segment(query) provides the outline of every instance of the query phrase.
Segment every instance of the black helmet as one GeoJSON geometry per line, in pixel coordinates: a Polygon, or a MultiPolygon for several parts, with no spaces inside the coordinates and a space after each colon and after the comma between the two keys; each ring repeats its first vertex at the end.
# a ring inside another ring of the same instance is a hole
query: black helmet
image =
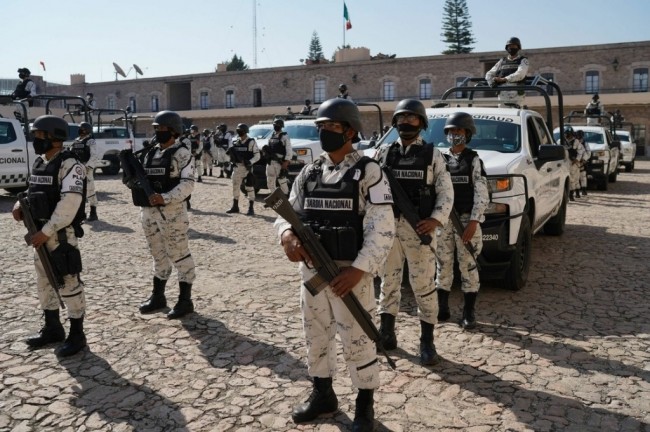
{"type": "Polygon", "coordinates": [[[347,85],[343,83],[340,83],[338,89],[342,92],[347,91],[347,85]]]}
{"type": "Polygon", "coordinates": [[[90,92],[88,92],[87,91],[86,96],[90,96],[92,99],[94,96],[94,94],[90,92]]]}
{"type": "Polygon", "coordinates": [[[305,99],[305,105],[311,105],[311,100],[309,99],[305,99]]]}
{"type": "Polygon", "coordinates": [[[190,128],[190,130],[198,132],[199,130],[198,126],[194,125],[191,125],[190,128]]]}
{"type": "Polygon", "coordinates": [[[92,131],[92,127],[90,123],[86,122],[83,122],[79,124],[79,130],[81,131],[83,130],[86,134],[90,134],[92,131]]]}
{"type": "Polygon", "coordinates": [[[223,124],[221,124],[216,128],[218,129],[224,133],[225,133],[227,129],[227,125],[222,123],[223,124]]]}
{"type": "Polygon", "coordinates": [[[361,133],[362,131],[362,125],[359,111],[357,105],[347,99],[339,98],[334,98],[326,101],[321,104],[318,109],[316,122],[333,121],[349,124],[354,130],[361,133]]]}
{"type": "Polygon", "coordinates": [[[205,129],[201,132],[204,132],[202,133],[206,135],[210,133],[211,132],[210,130],[206,128],[207,129],[205,129]]]}
{"type": "Polygon", "coordinates": [[[584,131],[582,130],[577,130],[575,133],[578,138],[582,138],[584,135],[584,131]]]}
{"type": "Polygon", "coordinates": [[[468,132],[466,139],[466,143],[470,142],[472,136],[476,134],[476,129],[473,118],[470,114],[463,112],[455,112],[448,117],[446,121],[444,129],[445,135],[447,134],[449,129],[455,128],[464,129],[468,132]]]}
{"type": "Polygon", "coordinates": [[[508,45],[516,45],[520,51],[521,49],[521,43],[519,38],[515,37],[511,37],[506,43],[505,48],[507,50],[508,45]]]}
{"type": "Polygon", "coordinates": [[[278,125],[282,128],[284,128],[284,120],[280,118],[275,118],[273,122],[273,125],[278,125]]]}
{"type": "Polygon", "coordinates": [[[27,76],[30,76],[31,74],[30,70],[27,68],[20,68],[16,71],[20,74],[23,74],[27,76]]]}
{"type": "Polygon", "coordinates": [[[428,120],[425,107],[419,100],[413,99],[404,99],[397,104],[396,109],[393,115],[392,120],[392,125],[396,127],[397,119],[397,115],[404,113],[410,113],[418,115],[420,118],[424,129],[426,130],[428,127],[428,120]]]}
{"type": "Polygon", "coordinates": [[[37,118],[31,126],[31,131],[45,131],[53,141],[66,141],[68,138],[68,123],[60,117],[52,115],[44,115],[37,118]]]}
{"type": "Polygon", "coordinates": [[[244,124],[245,123],[241,123],[237,125],[236,130],[238,131],[242,131],[246,133],[250,132],[249,131],[249,129],[248,125],[244,124]]]}
{"type": "Polygon", "coordinates": [[[563,134],[566,136],[574,136],[574,129],[570,126],[564,126],[563,134]]]}
{"type": "Polygon", "coordinates": [[[592,98],[594,100],[598,100],[599,98],[599,94],[597,93],[595,93],[592,98]]]}
{"type": "Polygon", "coordinates": [[[166,110],[160,112],[156,115],[152,124],[154,126],[165,126],[169,128],[172,132],[179,136],[183,133],[183,125],[181,117],[175,112],[166,110]]]}

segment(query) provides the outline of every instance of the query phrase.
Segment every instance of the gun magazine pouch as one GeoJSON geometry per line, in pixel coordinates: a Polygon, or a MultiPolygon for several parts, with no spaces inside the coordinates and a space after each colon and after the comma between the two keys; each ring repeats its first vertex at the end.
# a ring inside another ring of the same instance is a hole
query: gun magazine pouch
{"type": "Polygon", "coordinates": [[[41,191],[29,193],[28,198],[32,217],[35,221],[42,220],[46,220],[50,218],[52,213],[50,210],[48,201],[46,193],[41,191]]]}
{"type": "Polygon", "coordinates": [[[66,236],[66,230],[64,229],[58,231],[59,246],[50,253],[53,266],[55,267],[59,274],[63,276],[81,273],[82,269],[82,264],[80,251],[76,248],[68,243],[66,236]]]}
{"type": "Polygon", "coordinates": [[[321,226],[314,230],[319,236],[321,243],[332,259],[337,260],[352,261],[357,257],[359,249],[359,243],[355,229],[349,226],[339,227],[321,226]]]}
{"type": "Polygon", "coordinates": [[[420,189],[420,191],[418,211],[420,219],[425,219],[430,217],[433,210],[435,198],[431,192],[430,188],[427,187],[420,189]]]}

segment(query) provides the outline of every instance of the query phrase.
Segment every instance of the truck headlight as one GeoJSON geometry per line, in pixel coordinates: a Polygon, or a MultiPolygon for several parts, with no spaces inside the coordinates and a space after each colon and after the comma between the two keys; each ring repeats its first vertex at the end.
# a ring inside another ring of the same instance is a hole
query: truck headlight
{"type": "Polygon", "coordinates": [[[508,205],[500,203],[498,203],[490,202],[484,213],[487,214],[507,214],[509,210],[508,205]]]}
{"type": "Polygon", "coordinates": [[[488,187],[491,192],[501,192],[508,191],[512,189],[512,185],[511,178],[489,178],[488,181],[488,187]]]}

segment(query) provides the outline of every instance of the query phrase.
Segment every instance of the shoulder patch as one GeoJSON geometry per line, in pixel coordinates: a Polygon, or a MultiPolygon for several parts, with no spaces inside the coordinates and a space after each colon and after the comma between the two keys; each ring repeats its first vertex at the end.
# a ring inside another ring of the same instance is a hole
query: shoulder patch
{"type": "Polygon", "coordinates": [[[391,190],[389,184],[388,180],[382,171],[382,173],[380,181],[373,185],[368,189],[368,201],[374,204],[393,204],[393,198],[391,190]]]}

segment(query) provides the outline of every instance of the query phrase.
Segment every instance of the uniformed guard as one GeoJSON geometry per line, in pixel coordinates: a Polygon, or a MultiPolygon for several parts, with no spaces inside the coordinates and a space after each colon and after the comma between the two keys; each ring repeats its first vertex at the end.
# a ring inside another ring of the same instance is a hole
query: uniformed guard
{"type": "Polygon", "coordinates": [[[167,307],[165,292],[166,283],[172,272],[172,265],[177,269],[180,293],[176,304],[167,315],[169,319],[180,318],[195,310],[191,297],[192,285],[195,278],[195,265],[189,249],[188,238],[189,220],[185,201],[190,195],[194,186],[194,160],[186,142],[179,139],[183,131],[182,118],[174,111],[161,111],[155,116],[153,124],[157,143],[141,155],[141,161],[155,193],[148,197],[140,187],[132,188],[133,204],[140,206],[143,230],[153,259],[153,293],[139,308],[141,313],[150,313],[167,307]]]}
{"type": "Polygon", "coordinates": [[[351,102],[353,102],[352,98],[349,96],[347,84],[341,83],[338,88],[339,92],[339,93],[338,97],[341,98],[349,100],[351,102]]]}
{"type": "Polygon", "coordinates": [[[599,98],[599,94],[595,93],[592,97],[591,101],[586,105],[585,110],[585,114],[587,117],[587,125],[593,125],[600,124],[600,115],[605,113],[604,106],[600,103],[599,98]]]}
{"type": "Polygon", "coordinates": [[[575,137],[575,132],[571,126],[565,126],[564,128],[565,146],[567,149],[571,163],[569,171],[570,189],[569,201],[575,201],[575,198],[580,198],[580,165],[584,156],[584,148],[579,141],[575,137]]]}
{"type": "Polygon", "coordinates": [[[478,269],[476,260],[482,249],[482,234],[480,223],[484,221],[484,213],[489,203],[489,197],[486,174],[478,154],[466,146],[477,132],[472,116],[463,112],[456,112],[447,118],[444,131],[451,148],[443,154],[450,172],[454,191],[454,210],[465,230],[461,233],[456,231],[452,223],[447,224],[437,232],[437,265],[436,286],[439,303],[438,321],[446,321],[451,317],[448,301],[453,279],[455,258],[457,258],[462,281],[461,286],[464,299],[463,314],[459,324],[467,330],[476,327],[475,304],[480,285],[478,269]],[[475,256],[471,255],[464,243],[472,243],[475,256]]]}
{"type": "Polygon", "coordinates": [[[197,182],[202,182],[201,172],[204,168],[202,162],[202,147],[201,138],[198,127],[195,125],[191,125],[190,128],[188,138],[190,142],[190,149],[195,162],[195,166],[197,175],[197,182]]]}
{"type": "Polygon", "coordinates": [[[210,129],[204,129],[202,133],[201,139],[202,147],[202,153],[201,157],[203,166],[203,176],[207,175],[212,176],[213,156],[212,158],[213,149],[214,145],[210,129]]]}
{"type": "Polygon", "coordinates": [[[580,164],[580,178],[579,183],[583,198],[588,195],[587,191],[588,183],[586,168],[591,158],[591,152],[589,146],[584,139],[584,131],[578,129],[575,133],[576,138],[580,143],[583,147],[583,155],[582,160],[580,164]]]}
{"type": "Polygon", "coordinates": [[[239,213],[239,208],[238,204],[242,182],[245,182],[245,188],[249,202],[249,208],[246,215],[254,215],[254,210],[253,206],[255,198],[254,179],[252,171],[252,165],[260,159],[260,152],[254,138],[248,136],[249,129],[246,124],[241,123],[237,125],[236,132],[238,136],[233,142],[231,147],[228,150],[231,162],[234,166],[232,177],[233,195],[233,202],[232,207],[225,213],[239,213]]]}
{"type": "Polygon", "coordinates": [[[32,349],[40,348],[50,343],[66,340],[56,353],[61,356],[71,356],[86,347],[86,338],[83,327],[86,306],[84,290],[84,285],[80,278],[82,266],[77,237],[84,235],[81,226],[84,210],[84,186],[86,169],[73,153],[63,149],[63,142],[68,139],[68,123],[60,117],[49,115],[37,117],[31,128],[34,137],[33,144],[35,152],[38,156],[33,165],[29,183],[28,196],[30,209],[23,209],[18,201],[14,207],[12,213],[15,220],[23,220],[24,215],[23,211],[29,211],[40,230],[31,236],[30,241],[35,250],[35,265],[40,306],[44,311],[45,323],[38,336],[30,337],[26,342],[32,349]],[[63,278],[64,283],[58,292],[67,308],[70,321],[70,330],[67,340],[59,316],[59,304],[55,289],[49,282],[44,266],[36,252],[41,247],[47,248],[50,253],[53,265],[63,278]]]}
{"type": "Polygon", "coordinates": [[[17,85],[14,91],[11,95],[12,99],[17,100],[28,99],[28,104],[30,107],[33,106],[33,97],[36,96],[36,86],[34,82],[30,79],[31,73],[28,68],[20,68],[17,70],[20,81],[17,85]]]}
{"type": "Polygon", "coordinates": [[[433,365],[439,361],[434,342],[434,326],[437,322],[438,304],[435,289],[435,256],[431,247],[422,245],[418,235],[429,234],[433,236],[435,229],[447,223],[453,200],[453,186],[442,155],[433,145],[425,142],[420,135],[421,130],[428,128],[428,120],[424,106],[419,100],[406,99],[399,102],[392,118],[392,124],[399,130],[399,137],[397,141],[383,145],[378,151],[378,158],[382,166],[391,171],[417,210],[420,218],[416,232],[396,207],[396,236],[382,276],[381,291],[378,310],[381,322],[380,333],[385,349],[396,349],[395,321],[400,307],[402,278],[405,259],[408,261],[410,283],[416,298],[421,327],[420,348],[420,362],[425,365],[433,365]]]}
{"type": "Polygon", "coordinates": [[[306,403],[295,407],[291,416],[295,423],[310,422],[322,414],[337,411],[338,399],[332,387],[332,378],[337,370],[335,338],[338,331],[343,347],[343,354],[347,363],[353,385],[359,389],[352,431],[373,431],[374,415],[373,390],[379,386],[379,369],[375,346],[340,299],[352,291],[366,310],[372,311],[375,306],[372,276],[381,270],[394,239],[394,219],[391,208],[392,198],[389,186],[378,164],[353,149],[353,143],[361,129],[361,120],[357,106],[346,99],[330,99],[320,105],[316,120],[324,153],[313,163],[308,165],[301,171],[293,185],[289,201],[307,224],[319,233],[321,243],[343,270],[318,296],[310,294],[303,283],[316,274],[306,263],[310,262],[310,257],[289,224],[280,217],[274,222],[285,252],[291,262],[299,262],[302,279],[301,303],[307,348],[308,373],[313,379],[313,390],[306,403]]]}
{"type": "Polygon", "coordinates": [[[213,139],[216,149],[216,155],[217,165],[220,169],[220,173],[219,178],[224,178],[224,171],[226,174],[227,178],[231,178],[232,169],[228,169],[230,164],[230,159],[226,153],[232,145],[233,136],[227,129],[227,124],[220,124],[216,129],[213,139]]]}
{"type": "Polygon", "coordinates": [[[274,131],[268,141],[268,144],[263,148],[267,163],[266,169],[267,185],[267,189],[272,193],[276,188],[276,181],[283,193],[289,194],[288,166],[293,155],[290,139],[287,133],[282,130],[284,127],[284,122],[281,118],[277,118],[273,122],[274,131]]]}
{"type": "Polygon", "coordinates": [[[94,177],[94,170],[99,159],[97,149],[96,143],[92,135],[92,128],[91,123],[83,122],[79,124],[79,136],[72,144],[71,149],[75,154],[78,160],[82,162],[86,167],[86,201],[90,207],[90,212],[87,221],[95,221],[98,219],[97,212],[98,201],[95,188],[94,177]]]}
{"type": "MultiPolygon", "coordinates": [[[[529,69],[529,62],[527,58],[519,55],[521,48],[521,43],[518,37],[512,37],[506,42],[505,49],[508,52],[508,56],[502,58],[486,73],[485,78],[489,85],[494,86],[523,84],[529,69]]],[[[525,99],[525,95],[523,91],[499,91],[499,100],[507,104],[514,104],[519,106],[523,106],[525,99]]]]}

